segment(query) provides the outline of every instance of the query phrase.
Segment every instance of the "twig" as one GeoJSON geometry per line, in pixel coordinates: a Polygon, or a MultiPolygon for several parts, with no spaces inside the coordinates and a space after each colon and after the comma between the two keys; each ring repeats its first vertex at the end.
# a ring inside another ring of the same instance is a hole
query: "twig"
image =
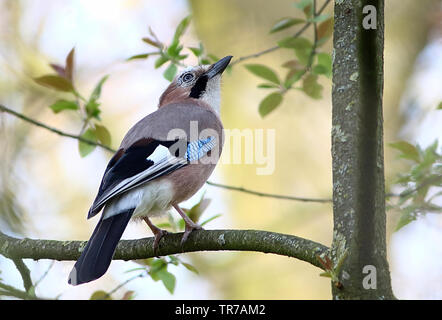
{"type": "Polygon", "coordinates": [[[27,293],[28,291],[28,294],[30,290],[33,286],[30,274],[30,271],[22,259],[16,258],[11,259],[14,263],[17,269],[20,273],[22,278],[24,287],[27,293]]]}
{"type": "MultiPolygon", "coordinates": [[[[313,23],[314,29],[314,37],[313,46],[309,56],[308,64],[307,65],[307,69],[310,69],[313,63],[313,61],[316,51],[318,39],[317,38],[317,23],[315,22],[313,23]]],[[[313,19],[315,19],[319,13],[316,13],[316,0],[314,0],[313,3],[313,19]]]]}
{"type": "Polygon", "coordinates": [[[110,291],[106,293],[103,298],[104,300],[110,297],[111,297],[111,295],[130,282],[138,278],[140,278],[144,277],[148,274],[147,271],[147,269],[139,274],[136,275],[126,280],[110,291]]]}
{"type": "Polygon", "coordinates": [[[61,136],[72,138],[89,144],[92,145],[98,146],[109,151],[114,152],[116,151],[107,146],[97,142],[90,140],[84,138],[80,136],[67,133],[55,128],[49,126],[40,122],[30,118],[24,115],[6,107],[6,106],[0,104],[0,110],[15,116],[34,125],[45,129],[57,134],[61,136]]]}
{"type": "Polygon", "coordinates": [[[279,199],[298,201],[307,202],[330,203],[333,201],[331,199],[311,198],[307,198],[290,196],[275,194],[266,193],[250,190],[242,187],[238,187],[227,185],[216,183],[209,181],[205,182],[211,186],[217,187],[229,190],[237,191],[257,196],[263,197],[267,197],[279,199]]]}
{"type": "MultiPolygon", "coordinates": [[[[273,52],[281,48],[279,46],[275,46],[273,47],[272,47],[256,53],[241,57],[230,63],[231,66],[252,58],[256,58],[266,54],[269,53],[273,52]]],[[[309,27],[312,23],[309,21],[304,24],[302,28],[296,32],[293,36],[293,38],[296,38],[303,34],[309,27]]],[[[316,15],[320,15],[330,2],[332,0],[326,0],[323,5],[318,11],[316,15]]]]}
{"type": "Polygon", "coordinates": [[[34,285],[33,284],[34,289],[39,285],[42,280],[46,277],[53,266],[54,265],[54,261],[52,261],[47,269],[41,277],[36,281],[34,285]]]}

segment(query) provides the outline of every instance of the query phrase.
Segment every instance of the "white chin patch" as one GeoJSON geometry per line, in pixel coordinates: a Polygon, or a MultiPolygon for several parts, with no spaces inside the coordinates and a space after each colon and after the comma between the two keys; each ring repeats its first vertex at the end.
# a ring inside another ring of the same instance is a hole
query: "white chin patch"
{"type": "Polygon", "coordinates": [[[203,94],[200,99],[205,102],[208,103],[218,114],[220,111],[220,91],[221,75],[216,75],[216,76],[209,80],[207,84],[205,92],[203,94]]]}

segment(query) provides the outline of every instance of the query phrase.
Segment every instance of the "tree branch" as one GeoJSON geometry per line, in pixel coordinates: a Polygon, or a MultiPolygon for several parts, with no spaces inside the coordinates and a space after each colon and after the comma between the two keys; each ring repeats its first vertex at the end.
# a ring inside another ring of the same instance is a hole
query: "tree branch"
{"type": "MultiPolygon", "coordinates": [[[[252,230],[195,230],[190,235],[185,244],[181,246],[182,233],[167,234],[160,242],[158,252],[154,254],[153,245],[154,237],[132,240],[121,240],[116,249],[113,260],[129,260],[144,259],[153,257],[200,251],[250,251],[275,254],[295,258],[309,263],[319,268],[323,268],[316,256],[323,257],[328,254],[328,247],[313,241],[295,236],[264,231],[252,230]]],[[[34,239],[25,238],[19,239],[8,236],[0,232],[0,254],[10,258],[32,259],[36,260],[43,259],[48,259],[62,261],[78,259],[87,241],[65,241],[34,239]]]]}

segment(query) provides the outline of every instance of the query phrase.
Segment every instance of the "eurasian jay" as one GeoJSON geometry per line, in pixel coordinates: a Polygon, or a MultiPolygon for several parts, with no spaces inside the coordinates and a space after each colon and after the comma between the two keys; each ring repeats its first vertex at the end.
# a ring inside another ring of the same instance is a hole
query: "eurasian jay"
{"type": "Polygon", "coordinates": [[[77,285],[98,279],[107,271],[118,243],[130,219],[143,218],[155,236],[154,248],[156,252],[160,241],[167,232],[153,225],[149,218],[165,213],[173,206],[185,221],[185,230],[182,240],[183,244],[193,230],[202,228],[190,219],[179,207],[179,203],[190,198],[202,187],[214,169],[221,153],[223,142],[223,127],[219,116],[220,106],[220,89],[221,75],[228,65],[233,56],[227,56],[214,64],[187,68],[177,76],[160,97],[158,110],[148,115],[135,124],[124,137],[118,150],[108,163],[97,194],[88,214],[88,219],[103,211],[101,217],[81,255],[70,273],[68,282],[73,285],[77,285]]]}

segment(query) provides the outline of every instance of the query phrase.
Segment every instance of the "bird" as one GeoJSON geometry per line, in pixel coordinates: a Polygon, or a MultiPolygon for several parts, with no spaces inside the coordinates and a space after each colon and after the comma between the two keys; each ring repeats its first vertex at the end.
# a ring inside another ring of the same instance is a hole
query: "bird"
{"type": "Polygon", "coordinates": [[[200,225],[191,220],[178,205],[193,195],[203,186],[213,171],[221,153],[224,141],[224,133],[220,115],[221,77],[233,57],[227,56],[210,65],[199,65],[186,68],[176,76],[159,98],[158,109],[138,121],[123,138],[119,147],[107,165],[95,198],[88,212],[87,219],[91,218],[101,212],[101,216],[91,236],[69,275],[68,284],[77,285],[96,280],[105,274],[109,267],[119,241],[130,220],[143,219],[154,235],[153,250],[157,252],[160,240],[168,233],[153,224],[149,218],[165,213],[173,207],[181,216],[186,224],[181,243],[184,244],[193,230],[202,229],[200,225]]]}

